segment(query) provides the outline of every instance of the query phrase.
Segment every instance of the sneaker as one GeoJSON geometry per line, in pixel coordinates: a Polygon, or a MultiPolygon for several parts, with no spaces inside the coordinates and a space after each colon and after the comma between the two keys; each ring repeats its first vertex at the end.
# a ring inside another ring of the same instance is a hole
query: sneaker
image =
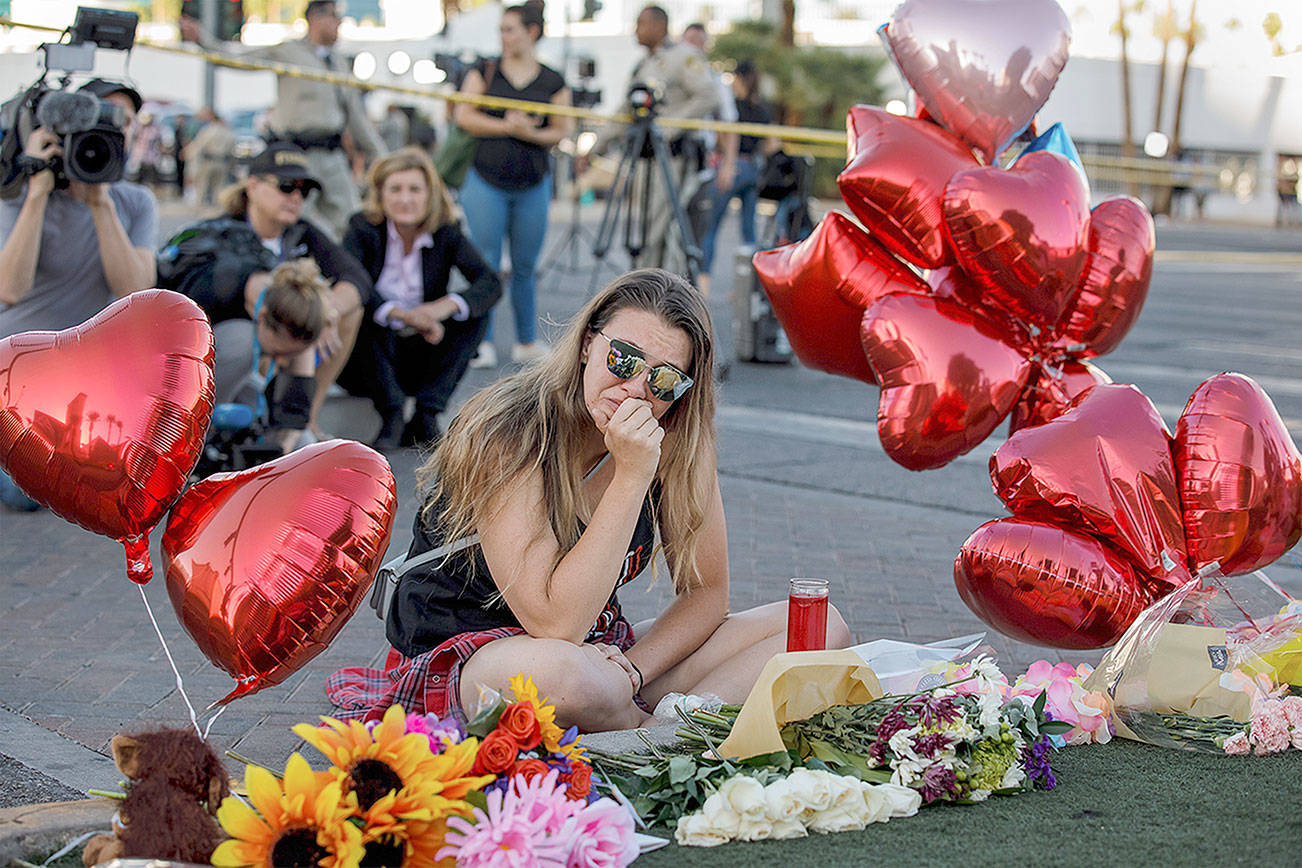
{"type": "Polygon", "coordinates": [[[483,341],[479,346],[476,354],[469,363],[469,367],[478,369],[496,367],[498,363],[496,351],[494,344],[488,341],[483,341]]]}
{"type": "Polygon", "coordinates": [[[549,351],[550,346],[542,340],[536,340],[526,344],[515,344],[512,351],[512,361],[516,363],[527,363],[543,357],[549,351]]]}

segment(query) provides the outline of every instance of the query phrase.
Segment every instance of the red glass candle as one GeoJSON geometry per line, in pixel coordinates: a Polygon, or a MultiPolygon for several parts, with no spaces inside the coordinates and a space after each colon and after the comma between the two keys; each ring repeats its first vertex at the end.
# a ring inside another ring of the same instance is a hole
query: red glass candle
{"type": "Polygon", "coordinates": [[[787,651],[824,650],[826,646],[828,595],[828,580],[812,578],[792,578],[790,583],[787,637],[787,651]]]}

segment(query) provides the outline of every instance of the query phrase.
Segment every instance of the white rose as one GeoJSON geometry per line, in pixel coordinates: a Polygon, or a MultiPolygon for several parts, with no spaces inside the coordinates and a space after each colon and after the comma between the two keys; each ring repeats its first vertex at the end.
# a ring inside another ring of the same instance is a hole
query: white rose
{"type": "Polygon", "coordinates": [[[743,775],[738,775],[723,783],[718,794],[725,799],[729,807],[742,818],[761,819],[767,814],[767,804],[763,785],[754,778],[743,775]]]}
{"type": "Polygon", "coordinates": [[[743,816],[738,829],[738,839],[745,841],[756,841],[765,840],[772,836],[773,828],[773,823],[764,815],[757,817],[743,816]]]}
{"type": "Polygon", "coordinates": [[[921,806],[921,794],[908,787],[900,786],[893,783],[877,785],[877,789],[886,797],[891,817],[902,817],[913,816],[921,806]]]}
{"type": "Polygon", "coordinates": [[[860,788],[861,797],[864,801],[867,814],[867,823],[887,821],[890,817],[891,807],[886,795],[878,786],[860,781],[860,788]]]}
{"type": "Polygon", "coordinates": [[[862,816],[843,809],[833,809],[819,813],[814,816],[809,824],[811,830],[824,833],[832,833],[863,829],[867,825],[862,816]]]}
{"type": "Polygon", "coordinates": [[[829,781],[829,788],[831,795],[829,806],[830,810],[846,810],[852,812],[864,812],[864,805],[860,788],[860,779],[849,776],[833,776],[829,781]]]}
{"type": "Polygon", "coordinates": [[[699,812],[679,817],[675,833],[675,840],[681,846],[713,847],[726,843],[730,840],[730,836],[713,827],[703,813],[699,812]]]}
{"type": "Polygon", "coordinates": [[[797,817],[792,819],[780,820],[774,822],[772,826],[772,831],[771,838],[776,840],[806,837],[808,833],[804,824],[797,817]]]}
{"type": "Polygon", "coordinates": [[[740,817],[730,806],[720,791],[708,796],[700,812],[709,824],[712,827],[728,838],[736,836],[740,822],[740,817]]]}
{"type": "Polygon", "coordinates": [[[765,786],[765,796],[767,807],[766,816],[776,824],[787,821],[798,821],[805,806],[790,783],[789,779],[778,779],[765,786]]]}
{"type": "Polygon", "coordinates": [[[794,796],[803,806],[803,810],[816,812],[827,808],[830,802],[831,795],[826,779],[827,773],[820,771],[816,772],[802,767],[796,769],[788,776],[787,781],[791,788],[794,796]]]}

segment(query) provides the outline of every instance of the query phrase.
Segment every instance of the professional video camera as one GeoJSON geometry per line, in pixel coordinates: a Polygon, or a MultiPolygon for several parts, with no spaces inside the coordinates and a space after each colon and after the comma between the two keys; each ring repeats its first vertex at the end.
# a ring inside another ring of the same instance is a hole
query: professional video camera
{"type": "Polygon", "coordinates": [[[0,146],[0,194],[11,195],[28,177],[49,168],[54,172],[58,188],[66,188],[71,180],[95,184],[121,180],[125,169],[126,157],[123,110],[88,93],[69,90],[72,73],[93,71],[96,47],[128,51],[133,47],[138,16],[135,12],[78,7],[73,26],[65,34],[70,41],[43,44],[44,68],[40,79],[0,107],[0,126],[4,131],[0,146]],[[22,154],[28,137],[37,128],[48,129],[61,139],[61,155],[45,161],[22,154]],[[51,85],[44,79],[53,70],[64,72],[57,86],[51,85]]]}
{"type": "Polygon", "coordinates": [[[635,119],[654,118],[662,98],[659,90],[643,82],[636,82],[631,85],[627,94],[627,104],[635,119]]]}

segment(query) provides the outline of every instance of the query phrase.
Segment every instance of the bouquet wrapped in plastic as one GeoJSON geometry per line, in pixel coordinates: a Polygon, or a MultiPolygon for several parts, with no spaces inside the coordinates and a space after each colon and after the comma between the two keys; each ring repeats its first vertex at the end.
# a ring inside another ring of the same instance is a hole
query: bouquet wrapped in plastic
{"type": "MultiPolygon", "coordinates": [[[[1251,737],[1252,723],[1270,704],[1302,691],[1302,604],[1259,570],[1250,574],[1230,577],[1208,572],[1153,604],[1136,619],[1086,682],[1087,689],[1104,691],[1111,699],[1116,734],[1161,746],[1220,753],[1251,737]]],[[[1290,709],[1302,700],[1288,700],[1290,709]]]]}

